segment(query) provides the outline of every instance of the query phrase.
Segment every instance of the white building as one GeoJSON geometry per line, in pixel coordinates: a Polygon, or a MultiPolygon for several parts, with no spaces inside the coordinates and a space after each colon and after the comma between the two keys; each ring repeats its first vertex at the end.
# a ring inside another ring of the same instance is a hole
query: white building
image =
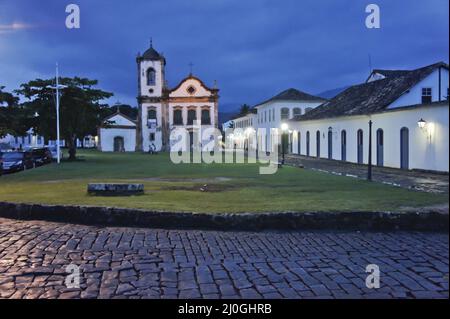
{"type": "Polygon", "coordinates": [[[297,116],[300,116],[309,112],[326,101],[327,100],[292,88],[282,92],[266,101],[259,104],[254,107],[257,111],[256,120],[254,124],[255,131],[258,131],[258,144],[260,149],[264,151],[273,151],[275,147],[278,147],[278,142],[277,137],[280,132],[281,124],[297,116]]]}
{"type": "Polygon", "coordinates": [[[363,164],[369,164],[369,146],[371,142],[374,165],[406,169],[416,169],[449,172],[449,112],[448,93],[449,81],[447,64],[441,62],[411,71],[374,70],[365,83],[353,86],[322,105],[301,116],[297,116],[289,122],[293,153],[304,155],[363,164]],[[369,121],[372,121],[372,141],[369,140],[369,121]]]}
{"type": "MultiPolygon", "coordinates": [[[[9,134],[0,139],[0,149],[25,149],[38,147],[51,146],[56,146],[56,140],[50,140],[46,142],[44,137],[34,133],[34,131],[31,127],[24,136],[16,136],[9,134]]],[[[77,147],[91,148],[95,148],[97,144],[97,137],[89,135],[82,139],[77,139],[77,147]]],[[[63,147],[66,145],[65,140],[60,140],[60,146],[63,147]]]]}
{"type": "Polygon", "coordinates": [[[230,136],[228,136],[227,147],[232,148],[236,148],[245,149],[252,148],[256,149],[256,145],[251,145],[253,140],[256,135],[255,127],[257,119],[256,109],[252,108],[248,114],[242,116],[236,117],[233,121],[234,133],[230,136]]]}
{"type": "MultiPolygon", "coordinates": [[[[151,147],[158,151],[168,151],[172,148],[170,137],[171,132],[178,128],[185,128],[189,133],[188,139],[190,146],[193,146],[193,133],[195,129],[195,121],[200,121],[202,129],[217,127],[218,123],[218,89],[208,87],[198,78],[191,74],[180,82],[175,88],[169,90],[165,78],[166,59],[151,46],[144,54],[137,57],[138,77],[138,93],[139,113],[137,121],[125,118],[120,113],[106,121],[117,120],[115,125],[107,124],[100,127],[100,136],[99,149],[103,151],[148,151],[151,147]],[[134,133],[135,140],[131,141],[134,133]]],[[[203,144],[210,141],[206,140],[199,143],[203,144]]]]}

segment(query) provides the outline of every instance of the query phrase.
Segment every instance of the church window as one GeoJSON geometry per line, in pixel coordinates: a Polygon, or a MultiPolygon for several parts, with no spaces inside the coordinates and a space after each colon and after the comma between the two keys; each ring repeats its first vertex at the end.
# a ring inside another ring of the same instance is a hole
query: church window
{"type": "Polygon", "coordinates": [[[152,108],[149,108],[148,111],[147,117],[148,127],[151,128],[156,128],[157,124],[157,114],[156,109],[152,108]]]}
{"type": "Polygon", "coordinates": [[[174,125],[181,125],[183,124],[182,111],[183,110],[177,109],[175,111],[174,109],[173,118],[174,116],[173,121],[174,125]]]}
{"type": "Polygon", "coordinates": [[[186,124],[190,125],[193,125],[194,120],[196,120],[196,110],[192,109],[190,110],[188,110],[188,123],[186,124]]]}
{"type": "Polygon", "coordinates": [[[187,92],[191,95],[193,95],[196,91],[195,87],[191,86],[190,85],[187,89],[187,92]]]}
{"type": "Polygon", "coordinates": [[[149,68],[147,71],[147,85],[152,86],[156,84],[156,73],[154,69],[153,68],[149,68]]]}
{"type": "Polygon", "coordinates": [[[295,116],[299,116],[303,113],[301,113],[301,108],[294,108],[293,110],[293,114],[294,118],[295,116]]]}
{"type": "Polygon", "coordinates": [[[155,133],[150,133],[149,138],[149,139],[151,142],[155,141],[155,133]]]}
{"type": "Polygon", "coordinates": [[[209,125],[211,124],[210,111],[207,109],[203,109],[201,113],[201,121],[202,125],[209,125]]]}

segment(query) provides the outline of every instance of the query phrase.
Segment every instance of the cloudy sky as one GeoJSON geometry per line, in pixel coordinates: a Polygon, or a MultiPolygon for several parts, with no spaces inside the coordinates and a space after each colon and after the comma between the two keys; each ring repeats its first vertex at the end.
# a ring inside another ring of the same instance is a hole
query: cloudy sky
{"type": "Polygon", "coordinates": [[[150,36],[155,48],[165,54],[167,61],[167,78],[170,86],[174,86],[189,73],[189,62],[194,63],[193,72],[211,86],[216,79],[221,90],[221,111],[230,110],[243,103],[255,104],[287,88],[294,87],[312,94],[364,81],[369,71],[369,53],[374,68],[413,68],[441,61],[448,62],[449,32],[449,0],[339,0],[127,0],[39,0],[0,0],[0,85],[5,85],[8,90],[16,89],[20,84],[36,77],[52,77],[55,61],[59,62],[62,76],[76,75],[99,79],[101,88],[113,92],[116,96],[110,101],[134,104],[137,89],[135,55],[148,49],[150,36]],[[81,28],[77,30],[65,28],[66,6],[71,3],[79,4],[81,11],[81,28]],[[371,3],[377,3],[381,10],[381,29],[366,29],[366,6],[371,3]]]}

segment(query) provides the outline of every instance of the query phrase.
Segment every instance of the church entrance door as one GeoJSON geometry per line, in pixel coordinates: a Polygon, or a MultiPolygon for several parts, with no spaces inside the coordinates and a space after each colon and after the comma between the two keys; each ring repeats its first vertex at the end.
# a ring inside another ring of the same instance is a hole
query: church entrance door
{"type": "Polygon", "coordinates": [[[123,152],[125,151],[124,146],[124,138],[119,136],[118,136],[114,138],[114,152],[123,152]]]}

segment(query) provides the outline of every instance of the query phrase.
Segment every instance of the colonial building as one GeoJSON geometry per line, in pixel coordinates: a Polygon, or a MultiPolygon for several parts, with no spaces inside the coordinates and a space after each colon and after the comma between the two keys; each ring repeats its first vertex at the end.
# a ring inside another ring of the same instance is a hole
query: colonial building
{"type": "Polygon", "coordinates": [[[369,164],[369,145],[371,145],[374,165],[405,169],[417,169],[449,172],[449,113],[448,90],[449,85],[448,64],[440,62],[414,70],[374,70],[365,83],[352,86],[329,101],[303,115],[296,116],[288,122],[290,130],[290,140],[292,144],[292,152],[303,155],[362,164],[369,164]]]}
{"type": "Polygon", "coordinates": [[[257,144],[259,149],[265,151],[273,151],[279,144],[277,137],[280,134],[281,124],[295,117],[307,113],[327,100],[326,99],[309,94],[293,88],[290,88],[280,93],[265,101],[258,104],[253,107],[254,113],[250,114],[234,119],[234,127],[242,129],[243,133],[238,130],[236,134],[232,136],[235,141],[235,146],[239,148],[252,147],[252,145],[248,145],[256,133],[257,138],[257,144]]]}
{"type": "MultiPolygon", "coordinates": [[[[38,147],[52,146],[56,146],[56,140],[50,140],[46,141],[44,137],[37,134],[36,135],[34,131],[31,127],[24,136],[16,136],[8,134],[0,139],[0,150],[21,149],[26,149],[38,147]]],[[[77,147],[88,148],[95,148],[97,144],[97,136],[88,135],[82,139],[76,139],[77,147]]],[[[65,140],[60,140],[60,147],[65,147],[66,145],[65,140]]]]}
{"type": "MultiPolygon", "coordinates": [[[[218,89],[209,87],[201,80],[191,74],[184,79],[174,88],[170,89],[167,84],[165,74],[166,59],[151,46],[143,55],[138,55],[136,60],[138,73],[138,102],[139,114],[137,120],[129,119],[120,114],[108,118],[100,129],[100,137],[99,148],[103,151],[147,151],[152,148],[158,151],[170,151],[174,142],[170,140],[170,133],[177,128],[184,128],[189,132],[188,141],[193,147],[193,134],[195,121],[200,121],[202,128],[217,127],[218,123],[218,89]]],[[[200,145],[209,141],[200,141],[200,145]]]]}

